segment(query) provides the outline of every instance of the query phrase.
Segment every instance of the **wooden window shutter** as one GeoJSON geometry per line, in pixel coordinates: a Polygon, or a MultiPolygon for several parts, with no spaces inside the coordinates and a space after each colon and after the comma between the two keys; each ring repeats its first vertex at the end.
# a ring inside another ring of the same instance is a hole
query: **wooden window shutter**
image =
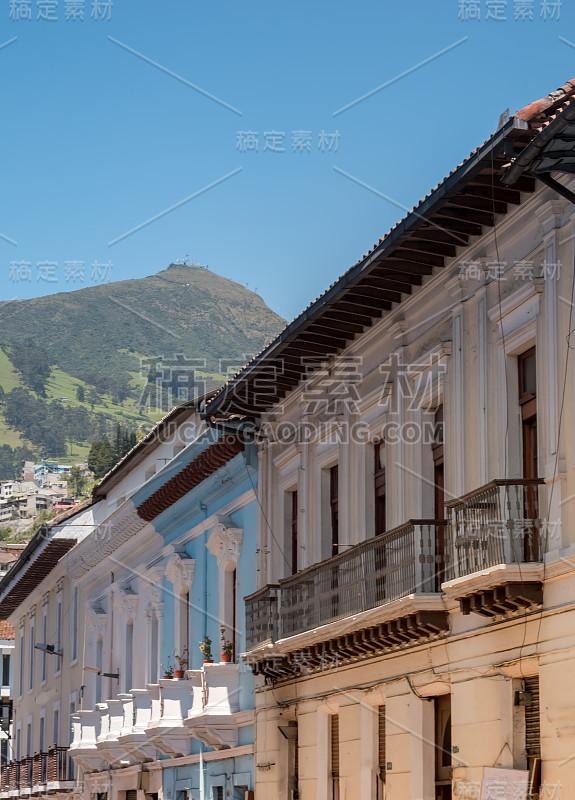
{"type": "Polygon", "coordinates": [[[126,792],[126,800],[137,800],[137,790],[129,790],[127,791],[126,792]]]}
{"type": "Polygon", "coordinates": [[[331,770],[333,778],[338,778],[340,765],[339,760],[339,716],[335,714],[331,716],[331,770]]]}
{"type": "Polygon", "coordinates": [[[539,686],[539,676],[532,677],[525,678],[525,691],[531,695],[531,703],[525,707],[526,735],[526,752],[528,756],[541,756],[540,735],[540,709],[539,686]]]}
{"type": "Polygon", "coordinates": [[[386,729],[385,706],[381,704],[378,708],[378,760],[379,772],[382,777],[385,775],[386,765],[386,729]]]}

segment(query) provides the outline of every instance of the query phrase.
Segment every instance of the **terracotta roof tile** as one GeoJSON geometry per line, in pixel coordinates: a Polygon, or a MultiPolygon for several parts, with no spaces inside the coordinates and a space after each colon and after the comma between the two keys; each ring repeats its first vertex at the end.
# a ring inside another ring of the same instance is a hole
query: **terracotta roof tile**
{"type": "Polygon", "coordinates": [[[0,621],[0,640],[13,640],[15,637],[15,631],[13,625],[6,621],[0,621]]]}

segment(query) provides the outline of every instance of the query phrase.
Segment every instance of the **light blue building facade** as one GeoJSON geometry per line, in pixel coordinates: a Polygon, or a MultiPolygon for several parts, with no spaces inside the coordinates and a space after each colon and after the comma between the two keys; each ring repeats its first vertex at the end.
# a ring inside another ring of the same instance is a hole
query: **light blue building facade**
{"type": "Polygon", "coordinates": [[[97,668],[86,676],[82,708],[73,715],[73,740],[69,751],[82,772],[85,798],[106,794],[106,800],[137,800],[130,792],[144,791],[148,800],[245,800],[254,796],[254,678],[239,656],[246,649],[244,596],[256,590],[257,456],[255,446],[244,442],[239,432],[221,433],[204,425],[203,432],[185,445],[166,448],[162,441],[145,444],[118,466],[115,476],[107,476],[98,490],[108,507],[108,514],[78,550],[70,571],[78,580],[86,612],[85,662],[97,668]]]}

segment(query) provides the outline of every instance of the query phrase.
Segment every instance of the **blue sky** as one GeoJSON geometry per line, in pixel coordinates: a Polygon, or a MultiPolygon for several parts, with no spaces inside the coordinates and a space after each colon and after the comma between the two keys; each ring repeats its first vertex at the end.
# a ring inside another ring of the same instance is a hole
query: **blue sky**
{"type": "Polygon", "coordinates": [[[512,112],[575,77],[575,49],[560,41],[560,35],[575,42],[573,5],[547,3],[548,20],[541,18],[542,0],[462,0],[467,14],[476,5],[481,20],[461,20],[461,0],[393,2],[243,2],[228,0],[206,3],[177,0],[114,0],[110,19],[91,19],[93,0],[84,0],[84,21],[63,19],[73,0],[30,0],[31,21],[9,19],[26,7],[26,0],[0,0],[0,44],[18,38],[0,50],[1,143],[0,238],[0,299],[31,297],[93,285],[92,263],[112,264],[99,275],[117,280],[150,275],[185,255],[259,292],[272,308],[290,320],[348,268],[414,204],[496,128],[499,115],[509,106],[512,112]],[[394,199],[396,205],[347,179],[334,166],[394,199]],[[191,196],[190,200],[123,239],[128,232],[191,196]],[[335,112],[389,81],[386,87],[334,117],[335,112]],[[38,280],[40,261],[59,265],[42,271],[54,281],[38,280]],[[13,262],[31,264],[29,282],[21,268],[15,276],[13,262]],[[74,283],[64,262],[85,262],[76,268],[74,283]],[[58,16],[57,22],[37,19],[38,13],[58,16]],[[530,6],[534,19],[514,20],[515,13],[528,15],[530,6]],[[259,150],[244,150],[257,140],[259,150]],[[486,19],[498,13],[508,20],[486,19]]]}

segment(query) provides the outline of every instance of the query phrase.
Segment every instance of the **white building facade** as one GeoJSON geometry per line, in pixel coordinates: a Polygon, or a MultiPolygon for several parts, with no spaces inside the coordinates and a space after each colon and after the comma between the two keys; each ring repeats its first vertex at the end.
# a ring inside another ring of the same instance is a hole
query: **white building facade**
{"type": "Polygon", "coordinates": [[[259,462],[258,590],[246,599],[248,649],[244,657],[256,673],[256,797],[260,800],[332,800],[571,797],[575,791],[575,734],[570,686],[575,669],[575,430],[571,410],[575,403],[575,361],[572,356],[575,208],[568,198],[523,173],[509,187],[500,181],[507,168],[550,122],[570,110],[574,85],[569,85],[511,119],[237,376],[206,408],[213,421],[242,417],[258,431],[259,462]]]}

